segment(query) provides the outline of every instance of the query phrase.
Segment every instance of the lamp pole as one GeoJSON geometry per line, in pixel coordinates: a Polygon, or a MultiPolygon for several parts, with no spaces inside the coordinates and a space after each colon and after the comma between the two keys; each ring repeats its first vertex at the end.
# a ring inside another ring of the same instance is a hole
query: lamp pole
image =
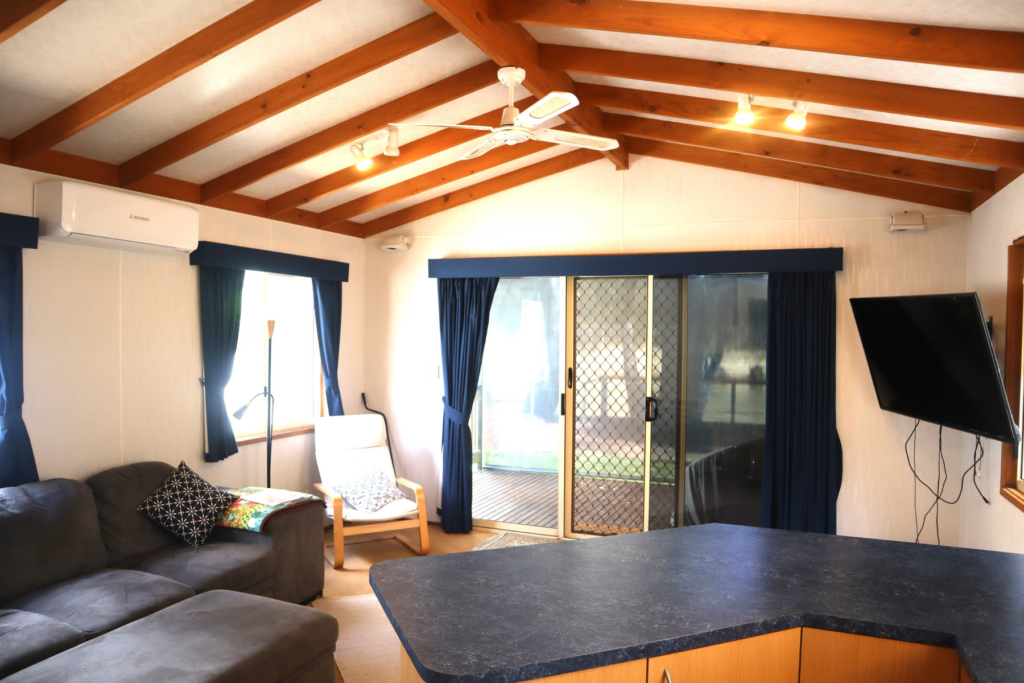
{"type": "Polygon", "coordinates": [[[268,398],[267,403],[267,482],[266,487],[271,489],[271,469],[273,428],[272,419],[272,395],[271,391],[272,373],[272,340],[275,324],[274,320],[267,320],[268,345],[267,366],[267,385],[266,390],[268,398]]]}

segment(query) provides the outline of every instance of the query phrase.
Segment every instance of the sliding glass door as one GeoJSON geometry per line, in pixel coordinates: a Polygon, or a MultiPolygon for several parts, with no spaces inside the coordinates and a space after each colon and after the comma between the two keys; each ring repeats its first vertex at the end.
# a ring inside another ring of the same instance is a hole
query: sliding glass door
{"type": "Polygon", "coordinates": [[[510,278],[500,280],[492,306],[479,386],[471,420],[474,439],[473,468],[473,514],[476,525],[557,534],[560,516],[560,468],[562,436],[561,405],[562,352],[564,347],[564,280],[560,278],[510,278]]]}
{"type": "Polygon", "coordinates": [[[566,423],[566,531],[571,534],[610,535],[713,522],[759,525],[764,440],[767,319],[767,275],[726,275],[679,278],[570,278],[567,300],[567,357],[572,361],[565,374],[566,423]]]}

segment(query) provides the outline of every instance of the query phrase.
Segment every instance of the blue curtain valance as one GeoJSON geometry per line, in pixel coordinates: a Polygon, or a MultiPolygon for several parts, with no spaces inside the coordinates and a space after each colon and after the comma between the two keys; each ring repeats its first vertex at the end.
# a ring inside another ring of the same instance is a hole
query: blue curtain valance
{"type": "Polygon", "coordinates": [[[200,241],[196,250],[190,254],[190,265],[255,271],[325,280],[348,282],[349,264],[342,262],[237,246],[214,242],[200,241]]]}
{"type": "Polygon", "coordinates": [[[39,225],[39,218],[4,213],[0,213],[0,247],[11,247],[36,249],[38,245],[39,225]]]}
{"type": "Polygon", "coordinates": [[[843,248],[796,249],[599,255],[431,259],[427,270],[430,278],[525,277],[602,276],[675,276],[739,273],[829,272],[843,270],[843,248]]]}

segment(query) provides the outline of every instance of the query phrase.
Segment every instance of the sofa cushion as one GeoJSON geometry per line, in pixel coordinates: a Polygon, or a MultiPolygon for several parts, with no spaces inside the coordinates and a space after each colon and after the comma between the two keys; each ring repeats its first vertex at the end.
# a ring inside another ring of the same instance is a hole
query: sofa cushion
{"type": "Polygon", "coordinates": [[[100,532],[99,523],[91,489],[80,482],[64,479],[53,479],[0,490],[0,602],[41,587],[103,567],[107,564],[107,555],[100,532]]]}
{"type": "Polygon", "coordinates": [[[174,471],[174,467],[164,462],[141,462],[110,469],[88,478],[85,482],[93,491],[99,519],[101,532],[107,551],[109,564],[114,565],[126,560],[160,548],[174,545],[179,542],[171,533],[137,510],[139,505],[168,479],[174,471]]]}
{"type": "Polygon", "coordinates": [[[40,614],[12,609],[0,609],[0,679],[77,645],[85,640],[85,636],[77,629],[70,625],[40,614]]]}
{"type": "Polygon", "coordinates": [[[275,576],[276,554],[273,548],[266,545],[229,542],[212,542],[194,549],[184,544],[155,552],[130,565],[135,569],[164,577],[188,586],[197,593],[220,589],[259,594],[272,594],[275,576]]]}
{"type": "Polygon", "coordinates": [[[138,683],[142,681],[188,681],[192,683],[272,683],[313,680],[307,675],[311,665],[318,665],[323,681],[333,681],[332,668],[322,664],[334,650],[338,634],[338,622],[325,612],[280,601],[228,591],[214,591],[184,601],[19,672],[3,683],[138,683]]]}
{"type": "Polygon", "coordinates": [[[34,612],[71,625],[83,633],[86,638],[92,638],[193,596],[195,592],[187,586],[166,578],[138,571],[102,569],[89,574],[60,582],[17,597],[4,603],[2,607],[34,612]]]}
{"type": "Polygon", "coordinates": [[[205,543],[219,516],[239,498],[235,495],[220,490],[194,472],[183,460],[166,482],[140,504],[139,511],[191,546],[198,547],[205,543]]]}

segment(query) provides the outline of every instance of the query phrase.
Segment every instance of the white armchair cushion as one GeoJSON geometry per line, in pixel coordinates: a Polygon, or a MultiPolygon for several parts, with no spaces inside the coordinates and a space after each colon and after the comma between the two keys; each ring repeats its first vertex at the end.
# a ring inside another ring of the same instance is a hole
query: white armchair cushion
{"type": "Polygon", "coordinates": [[[390,478],[379,466],[363,467],[359,476],[345,479],[342,483],[333,486],[334,490],[353,508],[364,513],[376,512],[388,504],[405,497],[395,484],[394,478],[390,478]]]}
{"type": "MultiPolygon", "coordinates": [[[[375,512],[361,512],[346,505],[343,509],[343,518],[345,523],[378,522],[385,522],[418,515],[418,507],[416,502],[404,497],[386,505],[375,512]]],[[[333,519],[333,512],[329,505],[328,509],[333,519]]]]}

